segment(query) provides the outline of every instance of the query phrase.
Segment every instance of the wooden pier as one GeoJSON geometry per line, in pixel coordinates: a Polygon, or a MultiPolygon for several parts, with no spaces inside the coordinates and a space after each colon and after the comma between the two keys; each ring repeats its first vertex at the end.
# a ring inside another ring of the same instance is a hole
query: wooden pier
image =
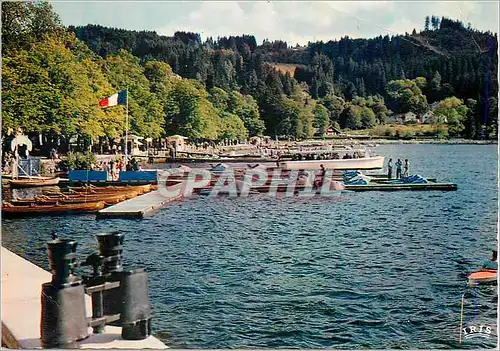
{"type": "Polygon", "coordinates": [[[182,198],[182,193],[180,190],[181,184],[166,187],[173,194],[169,196],[164,195],[160,189],[117,204],[99,211],[97,214],[97,218],[143,218],[152,214],[169,202],[182,198]]]}
{"type": "MultiPolygon", "coordinates": [[[[1,256],[2,276],[1,280],[2,292],[2,302],[1,306],[2,314],[2,346],[18,349],[22,348],[31,349],[41,349],[40,333],[41,311],[41,287],[43,283],[51,281],[52,275],[48,272],[6,249],[1,247],[1,256]]],[[[167,349],[166,345],[151,335],[143,340],[125,340],[121,338],[121,327],[107,325],[102,334],[92,334],[92,328],[89,328],[89,338],[77,342],[78,348],[101,349],[167,349]]],[[[92,310],[91,296],[85,295],[87,315],[90,315],[92,310]]]]}

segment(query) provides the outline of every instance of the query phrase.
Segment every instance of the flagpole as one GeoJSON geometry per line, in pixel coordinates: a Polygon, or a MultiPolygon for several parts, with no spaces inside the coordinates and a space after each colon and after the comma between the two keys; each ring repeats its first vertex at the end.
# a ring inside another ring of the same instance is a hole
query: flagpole
{"type": "Polygon", "coordinates": [[[129,125],[128,120],[128,84],[126,87],[126,126],[125,145],[125,165],[128,161],[128,129],[129,125]]]}

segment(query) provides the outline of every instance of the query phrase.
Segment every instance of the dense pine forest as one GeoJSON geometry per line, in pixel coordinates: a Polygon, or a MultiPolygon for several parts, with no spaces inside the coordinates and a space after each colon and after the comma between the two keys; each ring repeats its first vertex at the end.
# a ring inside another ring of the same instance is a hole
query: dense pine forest
{"type": "Polygon", "coordinates": [[[390,116],[412,112],[420,119],[443,127],[446,136],[472,138],[496,137],[498,119],[497,34],[478,31],[460,21],[432,16],[422,19],[422,27],[405,34],[364,39],[343,38],[326,42],[311,42],[305,46],[289,46],[286,42],[265,40],[259,44],[254,36],[248,35],[202,39],[197,33],[176,32],[172,37],[162,36],[150,31],[136,31],[89,25],[82,27],[63,27],[49,3],[3,2],[2,7],[2,46],[3,116],[2,131],[4,135],[21,126],[25,132],[41,134],[48,142],[77,136],[83,140],[101,141],[124,134],[124,107],[99,108],[99,100],[127,87],[129,93],[130,132],[141,136],[155,138],[178,133],[194,139],[235,140],[257,135],[298,139],[324,135],[328,127],[338,129],[367,129],[386,124],[390,116]]]}

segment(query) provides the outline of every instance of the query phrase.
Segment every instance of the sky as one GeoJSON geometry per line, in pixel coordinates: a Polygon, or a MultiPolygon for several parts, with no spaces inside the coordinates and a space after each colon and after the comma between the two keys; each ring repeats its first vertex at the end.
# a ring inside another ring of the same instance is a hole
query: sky
{"type": "Polygon", "coordinates": [[[497,33],[499,25],[499,6],[497,1],[434,1],[430,2],[360,1],[286,1],[275,0],[238,2],[234,1],[156,1],[152,0],[122,1],[80,1],[60,0],[51,2],[54,9],[59,15],[64,25],[76,25],[97,24],[110,27],[137,30],[152,30],[162,35],[172,36],[175,31],[187,31],[200,33],[202,38],[246,34],[254,35],[260,44],[265,39],[272,40],[284,40],[290,45],[298,44],[303,45],[310,41],[325,41],[339,39],[346,35],[352,38],[370,38],[380,35],[391,35],[411,33],[414,28],[418,31],[423,29],[426,15],[437,15],[460,20],[466,24],[470,22],[474,28],[497,33]]]}

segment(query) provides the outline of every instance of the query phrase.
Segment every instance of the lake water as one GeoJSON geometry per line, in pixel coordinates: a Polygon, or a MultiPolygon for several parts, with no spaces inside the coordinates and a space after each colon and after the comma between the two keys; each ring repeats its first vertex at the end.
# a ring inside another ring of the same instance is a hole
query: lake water
{"type": "Polygon", "coordinates": [[[410,159],[410,173],[458,184],[458,192],[427,191],[369,192],[353,193],[331,198],[271,198],[262,194],[243,198],[218,198],[194,197],[170,204],[151,218],[140,220],[95,220],[94,215],[3,219],[2,237],[3,245],[48,270],[45,244],[52,230],[57,230],[60,236],[79,240],[78,254],[82,258],[94,249],[94,234],[115,229],[125,233],[125,259],[128,266],[145,267],[149,273],[151,302],[154,308],[154,333],[173,348],[273,348],[284,347],[315,348],[461,348],[495,347],[496,339],[478,339],[458,345],[461,296],[465,294],[465,323],[496,326],[497,286],[467,288],[467,275],[486,259],[497,245],[497,145],[382,145],[375,152],[386,157],[410,159]]]}

